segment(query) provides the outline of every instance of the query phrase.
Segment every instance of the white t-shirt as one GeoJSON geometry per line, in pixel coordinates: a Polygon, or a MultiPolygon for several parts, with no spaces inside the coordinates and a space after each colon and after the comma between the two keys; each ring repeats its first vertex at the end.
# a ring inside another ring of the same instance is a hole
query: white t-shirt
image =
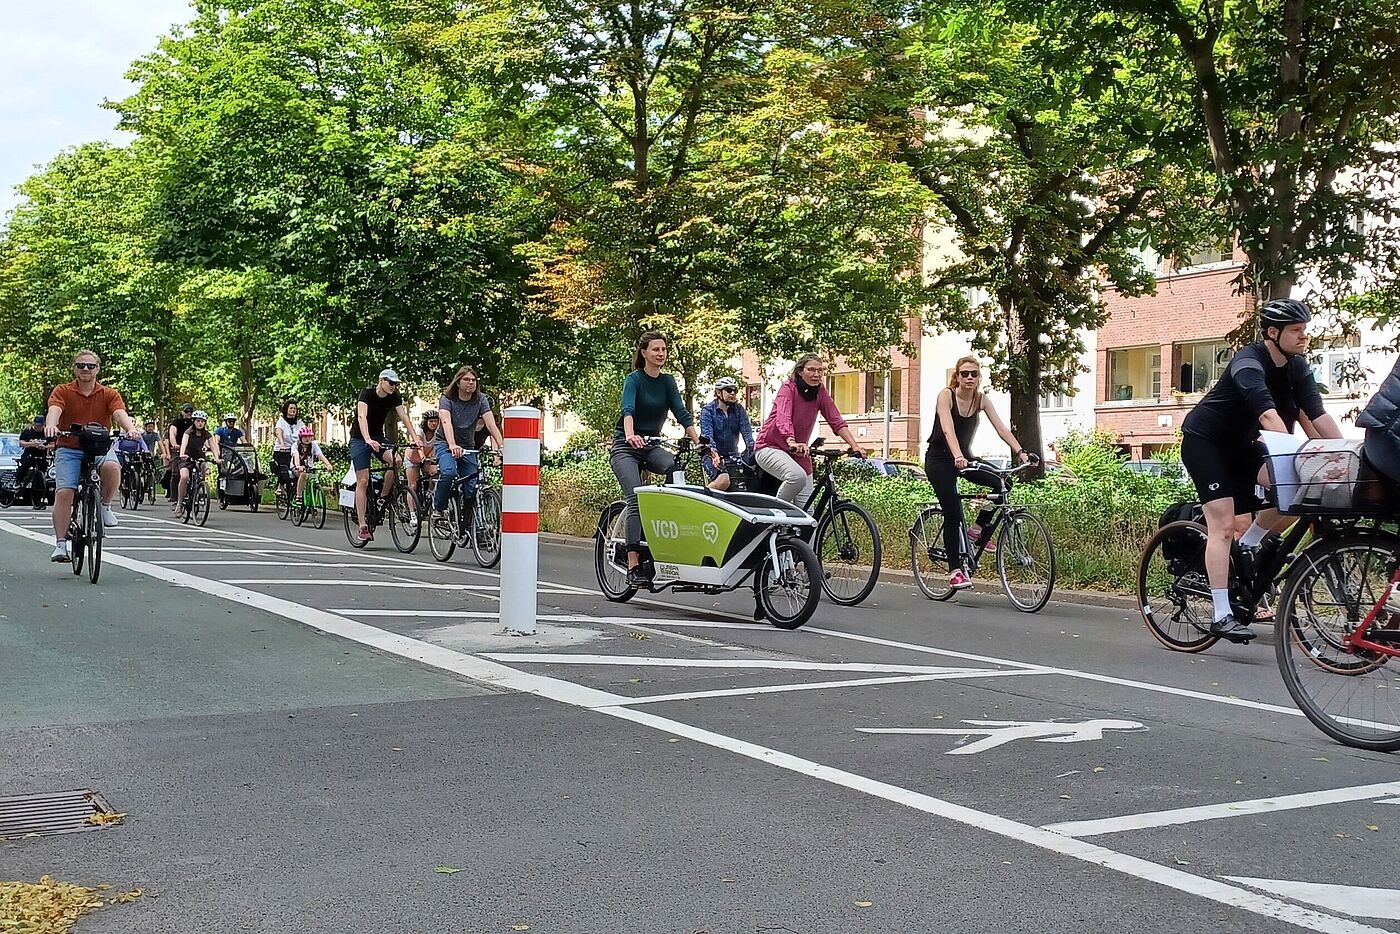
{"type": "Polygon", "coordinates": [[[297,432],[305,423],[299,419],[294,423],[288,423],[284,416],[276,421],[275,429],[274,450],[281,451],[290,451],[297,442],[297,432]]]}
{"type": "Polygon", "coordinates": [[[293,458],[294,464],[300,464],[304,466],[316,463],[324,456],[318,443],[313,440],[311,443],[311,449],[310,456],[303,458],[301,454],[299,445],[292,448],[293,458]]]}

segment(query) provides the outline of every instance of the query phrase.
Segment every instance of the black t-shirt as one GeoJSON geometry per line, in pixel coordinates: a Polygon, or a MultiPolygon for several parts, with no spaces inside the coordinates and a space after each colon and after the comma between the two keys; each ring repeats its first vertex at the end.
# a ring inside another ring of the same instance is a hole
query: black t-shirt
{"type": "MultiPolygon", "coordinates": [[[[357,401],[367,404],[367,412],[365,420],[374,440],[382,442],[386,441],[385,425],[388,415],[404,402],[397,391],[385,397],[380,397],[375,387],[368,387],[361,392],[357,401]]],[[[361,431],[357,405],[357,412],[352,424],[351,437],[362,441],[366,440],[361,431]]]]}
{"type": "Polygon", "coordinates": [[[178,447],[186,432],[193,424],[193,418],[180,417],[171,422],[170,427],[174,429],[175,433],[175,449],[178,453],[178,447]]]}
{"type": "Polygon", "coordinates": [[[208,446],[213,434],[206,428],[201,430],[191,427],[185,434],[185,456],[191,458],[197,458],[208,446]]]}
{"type": "MultiPolygon", "coordinates": [[[[19,440],[23,442],[40,441],[47,440],[43,430],[30,427],[20,431],[19,440]]],[[[34,448],[26,448],[22,450],[21,458],[28,461],[36,460],[45,453],[40,449],[34,448]]]]}
{"type": "Polygon", "coordinates": [[[1310,367],[1304,355],[1294,355],[1282,366],[1275,365],[1265,342],[1256,342],[1241,348],[1231,359],[1225,371],[1208,393],[1187,415],[1182,424],[1183,433],[1216,441],[1221,444],[1244,444],[1256,440],[1260,434],[1259,416],[1269,409],[1275,409],[1289,430],[1293,430],[1300,412],[1315,420],[1326,413],[1310,367]]]}

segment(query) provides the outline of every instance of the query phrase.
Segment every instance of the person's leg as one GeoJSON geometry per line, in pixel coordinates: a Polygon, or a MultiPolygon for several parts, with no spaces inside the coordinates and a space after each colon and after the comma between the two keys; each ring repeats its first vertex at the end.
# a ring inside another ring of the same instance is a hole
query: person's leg
{"type": "Polygon", "coordinates": [[[295,494],[295,501],[299,503],[303,498],[307,475],[305,470],[297,471],[297,478],[295,494]]]}
{"type": "Polygon", "coordinates": [[[121,474],[121,467],[116,457],[109,454],[98,460],[101,483],[101,500],[103,504],[109,506],[119,491],[121,474]]]}
{"type": "Polygon", "coordinates": [[[447,508],[452,486],[456,479],[458,472],[458,460],[452,456],[448,446],[444,443],[437,443],[435,447],[438,464],[438,478],[434,492],[433,509],[437,512],[444,512],[447,508]]]}
{"type": "Polygon", "coordinates": [[[1231,550],[1235,540],[1235,523],[1237,494],[1239,467],[1236,462],[1241,455],[1239,451],[1223,450],[1212,441],[1187,434],[1182,443],[1182,463],[1192,478],[1202,505],[1207,527],[1205,561],[1207,577],[1211,591],[1213,607],[1212,632],[1235,641],[1247,641],[1255,636],[1244,620],[1235,619],[1229,600],[1231,550]]]}
{"type": "Polygon", "coordinates": [[[378,455],[379,460],[384,466],[384,475],[381,487],[381,498],[388,500],[390,496],[397,478],[397,471],[401,466],[401,459],[397,452],[386,452],[382,448],[378,455]]]}
{"type": "Polygon", "coordinates": [[[810,494],[811,484],[811,476],[787,453],[775,448],[764,448],[757,451],[756,455],[759,466],[767,473],[779,480],[779,487],[775,495],[787,502],[799,505],[805,504],[805,498],[798,500],[805,488],[810,494]]]}
{"type": "Polygon", "coordinates": [[[475,500],[479,475],[479,455],[474,452],[464,452],[458,466],[461,474],[464,478],[464,485],[466,500],[470,503],[475,500]]]}
{"type": "Polygon", "coordinates": [[[961,501],[957,487],[958,471],[951,461],[926,458],[925,465],[926,475],[933,489],[944,517],[943,528],[944,547],[947,555],[950,573],[962,570],[962,552],[963,522],[961,501]]]}
{"type": "Polygon", "coordinates": [[[185,503],[190,479],[190,468],[187,460],[182,462],[179,471],[179,475],[177,499],[177,508],[183,508],[185,503]]]}
{"type": "Polygon", "coordinates": [[[610,465],[619,483],[624,501],[625,533],[629,569],[637,567],[639,562],[638,549],[641,539],[641,522],[637,507],[636,488],[642,484],[642,452],[630,447],[624,440],[615,444],[610,454],[610,465]]]}
{"type": "Polygon", "coordinates": [[[56,543],[66,542],[74,497],[77,489],[82,457],[80,451],[68,448],[57,448],[54,453],[56,488],[52,520],[56,543]]]}

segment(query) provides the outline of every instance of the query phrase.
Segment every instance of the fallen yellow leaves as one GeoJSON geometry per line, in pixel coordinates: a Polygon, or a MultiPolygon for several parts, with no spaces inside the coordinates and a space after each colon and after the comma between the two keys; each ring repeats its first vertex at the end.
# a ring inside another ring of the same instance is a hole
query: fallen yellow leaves
{"type": "Polygon", "coordinates": [[[46,874],[37,883],[19,882],[0,882],[0,924],[8,934],[65,934],[80,917],[107,904],[127,904],[142,896],[144,890],[137,888],[105,899],[101,893],[111,888],[105,885],[96,889],[55,880],[46,874]]]}
{"type": "Polygon", "coordinates": [[[121,823],[127,815],[126,813],[108,812],[96,812],[88,816],[86,823],[93,825],[102,826],[121,823]]]}

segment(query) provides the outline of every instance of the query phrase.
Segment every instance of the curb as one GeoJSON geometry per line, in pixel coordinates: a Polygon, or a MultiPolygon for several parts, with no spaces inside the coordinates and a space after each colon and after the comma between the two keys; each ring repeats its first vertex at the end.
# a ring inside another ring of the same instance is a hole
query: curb
{"type": "MultiPolygon", "coordinates": [[[[1097,591],[1069,590],[1057,588],[1052,595],[1052,603],[1059,603],[1137,611],[1137,599],[1129,595],[1097,591]]],[[[570,547],[585,548],[591,547],[592,539],[555,533],[539,532],[540,542],[570,547]]],[[[881,571],[881,579],[895,578],[904,581],[913,582],[913,572],[898,569],[886,568],[881,571]]]]}

